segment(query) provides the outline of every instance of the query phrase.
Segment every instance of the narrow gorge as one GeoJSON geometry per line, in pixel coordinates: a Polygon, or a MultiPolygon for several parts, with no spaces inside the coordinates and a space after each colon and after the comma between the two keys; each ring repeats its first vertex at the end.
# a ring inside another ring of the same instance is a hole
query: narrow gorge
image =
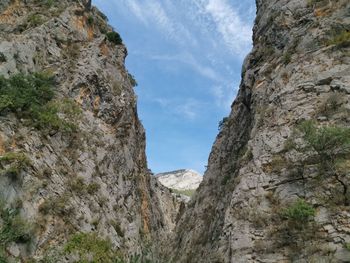
{"type": "Polygon", "coordinates": [[[158,263],[321,262],[350,262],[350,4],[348,0],[256,0],[257,12],[253,33],[253,49],[244,62],[240,87],[229,116],[224,118],[209,157],[208,166],[201,183],[189,202],[184,202],[174,191],[163,186],[148,169],[145,151],[146,137],[144,129],[138,117],[134,78],[125,67],[126,48],[119,34],[108,24],[107,17],[87,0],[0,0],[0,262],[35,262],[158,263]]]}

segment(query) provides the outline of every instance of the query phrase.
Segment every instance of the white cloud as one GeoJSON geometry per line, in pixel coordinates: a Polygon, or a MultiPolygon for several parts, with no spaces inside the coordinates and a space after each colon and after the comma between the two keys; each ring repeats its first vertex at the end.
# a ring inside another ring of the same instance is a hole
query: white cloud
{"type": "Polygon", "coordinates": [[[236,10],[233,9],[227,2],[227,0],[199,0],[202,4],[206,13],[210,15],[215,23],[218,31],[221,35],[224,41],[229,48],[233,52],[240,57],[245,56],[249,50],[251,41],[251,36],[252,32],[250,26],[244,23],[239,16],[236,10]]]}
{"type": "Polygon", "coordinates": [[[195,120],[199,115],[201,107],[203,106],[201,102],[197,100],[192,98],[182,99],[177,98],[171,99],[167,98],[163,98],[157,97],[159,98],[149,98],[156,103],[161,106],[161,108],[169,114],[174,115],[181,118],[191,120],[195,120]]]}
{"type": "Polygon", "coordinates": [[[166,38],[176,41],[180,44],[187,45],[189,44],[196,45],[196,40],[192,36],[189,30],[175,17],[169,15],[169,13],[174,10],[166,10],[163,6],[162,2],[155,0],[140,1],[138,0],[124,0],[123,2],[128,8],[134,16],[144,24],[151,27],[156,27],[163,33],[166,38]]]}
{"type": "Polygon", "coordinates": [[[191,67],[194,71],[207,78],[213,80],[217,82],[221,82],[223,78],[220,74],[215,71],[212,67],[204,65],[197,61],[193,55],[187,52],[183,53],[174,55],[150,55],[149,58],[155,60],[165,60],[179,62],[187,65],[191,67]]]}
{"type": "Polygon", "coordinates": [[[186,119],[193,120],[197,117],[199,112],[200,104],[197,100],[191,99],[187,99],[187,100],[180,104],[175,107],[175,112],[180,116],[182,116],[186,118],[186,119]]]}
{"type": "Polygon", "coordinates": [[[220,85],[212,86],[210,91],[212,95],[214,98],[216,106],[223,109],[228,110],[230,109],[232,102],[237,91],[237,89],[234,89],[232,83],[230,86],[230,84],[225,86],[224,85],[220,85]]]}
{"type": "Polygon", "coordinates": [[[129,0],[125,2],[134,16],[135,16],[143,23],[147,25],[148,23],[146,15],[141,5],[139,5],[136,1],[132,0],[129,0]]]}

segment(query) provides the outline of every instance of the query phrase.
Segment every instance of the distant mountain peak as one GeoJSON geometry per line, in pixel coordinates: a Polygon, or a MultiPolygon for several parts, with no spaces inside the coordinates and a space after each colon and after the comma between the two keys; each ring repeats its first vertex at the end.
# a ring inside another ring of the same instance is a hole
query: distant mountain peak
{"type": "Polygon", "coordinates": [[[202,175],[194,170],[190,169],[181,169],[173,171],[156,174],[155,177],[158,179],[160,183],[169,188],[177,190],[193,190],[197,189],[203,178],[202,175]]]}

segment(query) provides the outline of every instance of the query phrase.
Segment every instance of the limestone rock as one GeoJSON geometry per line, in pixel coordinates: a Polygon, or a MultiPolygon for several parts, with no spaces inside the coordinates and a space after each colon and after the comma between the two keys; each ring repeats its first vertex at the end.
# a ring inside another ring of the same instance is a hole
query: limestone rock
{"type": "Polygon", "coordinates": [[[283,0],[272,1],[257,0],[257,13],[253,33],[254,50],[245,58],[242,73],[242,80],[238,94],[232,105],[232,111],[223,125],[210,154],[208,168],[194,198],[180,219],[174,235],[164,256],[173,262],[233,263],[240,262],[346,262],[350,260],[345,244],[349,242],[349,233],[347,229],[350,223],[349,210],[349,170],[345,168],[324,174],[322,169],[330,159],[340,158],[339,152],[326,161],[320,161],[318,154],[310,149],[300,125],[311,119],[320,127],[336,126],[349,128],[349,79],[350,73],[348,35],[350,26],[349,15],[350,4],[348,0],[330,1],[283,0]],[[306,221],[288,218],[285,213],[300,199],[304,200],[315,214],[306,221]],[[339,34],[345,34],[342,41],[339,34]]]}

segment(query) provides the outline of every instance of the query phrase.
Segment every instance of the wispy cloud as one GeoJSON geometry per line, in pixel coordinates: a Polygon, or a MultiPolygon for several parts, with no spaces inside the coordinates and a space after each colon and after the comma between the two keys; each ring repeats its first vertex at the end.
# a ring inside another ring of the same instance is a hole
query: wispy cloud
{"type": "Polygon", "coordinates": [[[183,116],[187,119],[192,120],[196,119],[196,118],[198,115],[200,107],[200,103],[196,100],[192,99],[187,99],[187,100],[180,104],[176,106],[175,111],[175,112],[181,116],[183,116]]]}
{"type": "Polygon", "coordinates": [[[196,45],[196,40],[192,36],[189,30],[180,22],[176,20],[176,17],[172,17],[169,13],[169,11],[164,8],[162,2],[154,0],[143,1],[135,0],[124,0],[123,2],[137,19],[141,21],[144,25],[158,28],[163,34],[167,38],[175,41],[181,44],[190,44],[196,45]]]}
{"type": "Polygon", "coordinates": [[[195,120],[199,115],[203,107],[203,103],[196,99],[192,98],[183,98],[185,99],[173,98],[175,99],[163,98],[158,97],[156,98],[151,98],[149,99],[156,103],[162,108],[164,112],[166,112],[171,115],[176,115],[178,118],[190,120],[195,120]]]}
{"type": "Polygon", "coordinates": [[[232,84],[228,84],[230,85],[215,85],[211,87],[211,93],[214,98],[216,106],[220,108],[227,109],[229,109],[231,105],[235,95],[237,91],[232,84]]]}
{"type": "Polygon", "coordinates": [[[191,53],[185,52],[186,53],[182,53],[174,55],[167,54],[163,55],[149,55],[149,58],[153,60],[163,60],[178,62],[185,64],[189,66],[196,72],[202,76],[212,80],[214,81],[221,82],[223,78],[219,73],[215,71],[212,67],[205,65],[202,64],[198,61],[195,58],[191,53]]]}
{"type": "Polygon", "coordinates": [[[215,23],[217,30],[221,34],[222,38],[231,51],[236,55],[241,57],[246,55],[249,50],[251,41],[251,28],[249,24],[244,23],[238,14],[238,12],[231,7],[226,0],[198,0],[205,13],[210,15],[215,23]]]}

